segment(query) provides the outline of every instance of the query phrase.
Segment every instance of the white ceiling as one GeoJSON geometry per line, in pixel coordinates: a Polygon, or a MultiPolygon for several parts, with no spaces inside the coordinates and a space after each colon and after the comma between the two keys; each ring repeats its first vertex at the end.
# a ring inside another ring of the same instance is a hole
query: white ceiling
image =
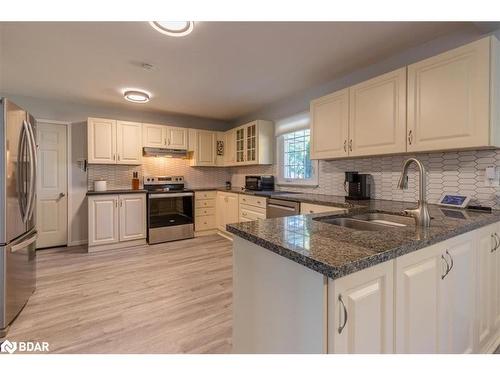
{"type": "Polygon", "coordinates": [[[2,23],[1,91],[10,94],[98,104],[118,104],[128,108],[139,107],[148,111],[181,113],[224,120],[231,120],[258,110],[264,106],[283,99],[297,92],[331,80],[408,48],[424,43],[441,35],[472,26],[466,23],[357,23],[323,22],[319,23],[261,22],[236,23],[222,22],[197,22],[193,34],[183,38],[167,37],[153,30],[147,22],[48,23],[2,23]],[[123,88],[141,88],[150,91],[154,97],[149,103],[140,105],[126,102],[121,95],[123,88]],[[144,61],[155,66],[151,71],[144,70],[141,65],[144,61]]]}

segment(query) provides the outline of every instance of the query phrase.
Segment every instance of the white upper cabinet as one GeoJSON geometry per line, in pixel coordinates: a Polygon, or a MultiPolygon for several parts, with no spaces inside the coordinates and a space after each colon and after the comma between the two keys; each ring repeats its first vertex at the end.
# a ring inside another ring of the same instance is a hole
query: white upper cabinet
{"type": "Polygon", "coordinates": [[[87,123],[88,145],[88,162],[98,164],[116,164],[116,120],[95,118],[89,118],[87,123]]]}
{"type": "Polygon", "coordinates": [[[272,164],[274,155],[274,125],[272,121],[257,120],[238,127],[232,130],[235,132],[235,149],[234,153],[235,165],[247,165],[272,164]]]}
{"type": "Polygon", "coordinates": [[[166,128],[166,132],[167,146],[169,148],[181,150],[187,150],[188,144],[188,132],[186,128],[170,127],[170,126],[166,128]]]}
{"type": "Polygon", "coordinates": [[[96,118],[89,118],[87,124],[88,146],[88,162],[92,164],[122,164],[137,165],[142,163],[142,133],[141,129],[142,125],[138,123],[96,118]]]}
{"type": "Polygon", "coordinates": [[[189,137],[190,139],[190,144],[189,151],[192,151],[190,166],[216,166],[216,132],[204,130],[192,130],[189,137]]]}
{"type": "Polygon", "coordinates": [[[133,122],[117,121],[116,129],[117,131],[117,146],[116,150],[117,154],[117,164],[142,164],[142,124],[133,122]]]}
{"type": "Polygon", "coordinates": [[[348,156],[349,103],[349,89],[345,89],[310,102],[311,124],[311,133],[310,153],[311,159],[325,159],[348,156]]]}
{"type": "Polygon", "coordinates": [[[162,125],[148,124],[144,123],[143,126],[143,146],[145,147],[162,148],[166,147],[166,127],[162,125]]]}
{"type": "Polygon", "coordinates": [[[412,152],[500,147],[500,43],[494,35],[377,77],[312,101],[310,106],[311,120],[311,159],[330,159],[351,156],[366,156],[412,152]]]}
{"type": "Polygon", "coordinates": [[[183,150],[187,150],[188,146],[188,129],[186,128],[173,127],[169,126],[152,124],[143,124],[143,147],[165,148],[183,150]]]}
{"type": "Polygon", "coordinates": [[[224,155],[224,165],[229,166],[234,165],[236,160],[236,130],[232,129],[224,133],[224,142],[225,146],[224,155]]]}
{"type": "Polygon", "coordinates": [[[408,151],[427,151],[495,146],[498,142],[498,114],[492,106],[498,106],[498,71],[500,64],[498,53],[498,40],[494,37],[488,37],[408,66],[408,151]]]}
{"type": "Polygon", "coordinates": [[[349,156],[355,156],[400,153],[406,151],[406,67],[382,75],[349,88],[349,156]]]}
{"type": "Polygon", "coordinates": [[[393,331],[394,333],[393,320],[393,261],[389,261],[349,275],[333,281],[328,279],[328,351],[332,353],[353,354],[376,354],[393,353],[394,349],[393,331]]]}

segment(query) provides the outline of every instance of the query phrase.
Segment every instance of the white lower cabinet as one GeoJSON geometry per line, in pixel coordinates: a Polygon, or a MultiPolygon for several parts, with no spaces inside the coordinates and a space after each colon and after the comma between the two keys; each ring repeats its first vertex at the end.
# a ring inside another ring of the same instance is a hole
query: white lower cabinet
{"type": "Polygon", "coordinates": [[[146,237],[146,194],[126,194],[122,195],[108,194],[94,195],[88,197],[89,251],[115,247],[120,244],[136,240],[143,241],[146,237]]]}
{"type": "Polygon", "coordinates": [[[239,209],[238,198],[239,194],[223,192],[217,191],[216,208],[216,221],[218,230],[225,233],[227,224],[238,223],[239,219],[239,209]]]}
{"type": "Polygon", "coordinates": [[[88,215],[89,221],[88,230],[89,240],[88,242],[89,246],[103,245],[115,243],[119,241],[118,214],[118,195],[101,195],[97,196],[92,196],[88,198],[88,215]]]}
{"type": "Polygon", "coordinates": [[[474,317],[475,305],[474,274],[475,260],[474,233],[468,233],[409,254],[396,259],[395,291],[396,307],[396,353],[468,353],[474,351],[474,317]]]}
{"type": "Polygon", "coordinates": [[[142,239],[146,237],[146,209],[145,211],[146,203],[146,194],[131,194],[127,195],[119,195],[120,207],[120,241],[127,241],[131,240],[142,239]]]}
{"type": "Polygon", "coordinates": [[[328,279],[328,353],[358,354],[369,353],[393,353],[393,261],[389,261],[364,270],[357,272],[336,280],[328,279]]]}

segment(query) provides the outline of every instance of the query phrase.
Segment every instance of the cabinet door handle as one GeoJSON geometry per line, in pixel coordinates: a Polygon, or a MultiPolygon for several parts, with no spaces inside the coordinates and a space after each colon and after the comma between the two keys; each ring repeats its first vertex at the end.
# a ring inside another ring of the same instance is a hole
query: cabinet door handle
{"type": "Polygon", "coordinates": [[[117,155],[117,160],[120,161],[120,154],[117,155]]]}
{"type": "Polygon", "coordinates": [[[408,134],[408,142],[410,146],[412,144],[413,136],[412,130],[410,130],[408,134]]]}
{"type": "Polygon", "coordinates": [[[449,270],[450,271],[452,270],[454,266],[454,262],[452,257],[448,251],[447,249],[445,253],[449,256],[451,262],[449,270]]]}
{"type": "Polygon", "coordinates": [[[344,152],[347,152],[347,140],[344,140],[344,152]]]}
{"type": "Polygon", "coordinates": [[[113,154],[113,160],[116,160],[116,154],[113,154]]]}
{"type": "Polygon", "coordinates": [[[344,316],[344,320],[342,324],[340,324],[340,315],[339,318],[339,322],[338,333],[341,334],[347,323],[348,317],[347,310],[342,298],[342,296],[343,295],[339,294],[338,299],[339,303],[342,304],[344,316]]]}
{"type": "Polygon", "coordinates": [[[492,253],[496,251],[499,245],[497,238],[498,237],[495,232],[495,234],[491,234],[491,238],[495,241],[495,245],[490,249],[491,254],[492,253]]]}
{"type": "Polygon", "coordinates": [[[495,252],[500,246],[500,238],[496,232],[495,231],[495,236],[497,240],[498,238],[498,243],[496,247],[495,248],[495,252]]]}
{"type": "Polygon", "coordinates": [[[123,200],[120,200],[120,207],[124,206],[123,205],[123,200]]]}
{"type": "Polygon", "coordinates": [[[164,145],[167,145],[167,140],[165,137],[164,141],[164,145]]]}
{"type": "Polygon", "coordinates": [[[352,151],[353,150],[352,145],[353,142],[352,139],[350,139],[349,144],[349,151],[352,151]]]}
{"type": "Polygon", "coordinates": [[[118,200],[115,200],[115,207],[118,207],[118,200]]]}
{"type": "Polygon", "coordinates": [[[440,276],[442,280],[446,277],[450,270],[450,267],[448,262],[444,256],[445,255],[441,255],[441,259],[446,263],[446,270],[444,274],[440,276]]]}

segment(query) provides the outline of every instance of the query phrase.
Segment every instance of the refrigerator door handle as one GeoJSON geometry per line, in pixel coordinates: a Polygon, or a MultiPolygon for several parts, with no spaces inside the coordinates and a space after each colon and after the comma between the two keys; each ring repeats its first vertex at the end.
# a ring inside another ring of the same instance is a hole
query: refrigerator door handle
{"type": "Polygon", "coordinates": [[[18,195],[18,199],[23,223],[25,223],[26,212],[25,191],[25,182],[23,179],[25,174],[23,168],[25,163],[24,158],[25,149],[26,143],[26,129],[23,123],[23,125],[19,138],[17,158],[17,165],[16,180],[18,195]]]}
{"type": "Polygon", "coordinates": [[[38,235],[36,232],[35,234],[26,240],[18,244],[11,246],[11,253],[24,249],[36,241],[38,237],[38,235]]]}
{"type": "Polygon", "coordinates": [[[27,135],[28,143],[29,147],[28,148],[30,156],[30,182],[29,186],[27,202],[26,213],[24,220],[25,224],[30,219],[33,212],[34,207],[35,185],[36,172],[35,168],[36,164],[36,146],[34,140],[34,136],[31,129],[31,125],[28,125],[27,120],[23,121],[23,126],[25,126],[27,135]]]}
{"type": "Polygon", "coordinates": [[[32,163],[30,163],[31,167],[31,184],[32,188],[30,189],[31,199],[31,210],[28,215],[28,221],[32,218],[36,203],[35,201],[36,195],[36,191],[37,169],[38,162],[37,155],[37,148],[35,136],[33,126],[28,119],[28,128],[30,132],[32,147],[32,163]]]}

